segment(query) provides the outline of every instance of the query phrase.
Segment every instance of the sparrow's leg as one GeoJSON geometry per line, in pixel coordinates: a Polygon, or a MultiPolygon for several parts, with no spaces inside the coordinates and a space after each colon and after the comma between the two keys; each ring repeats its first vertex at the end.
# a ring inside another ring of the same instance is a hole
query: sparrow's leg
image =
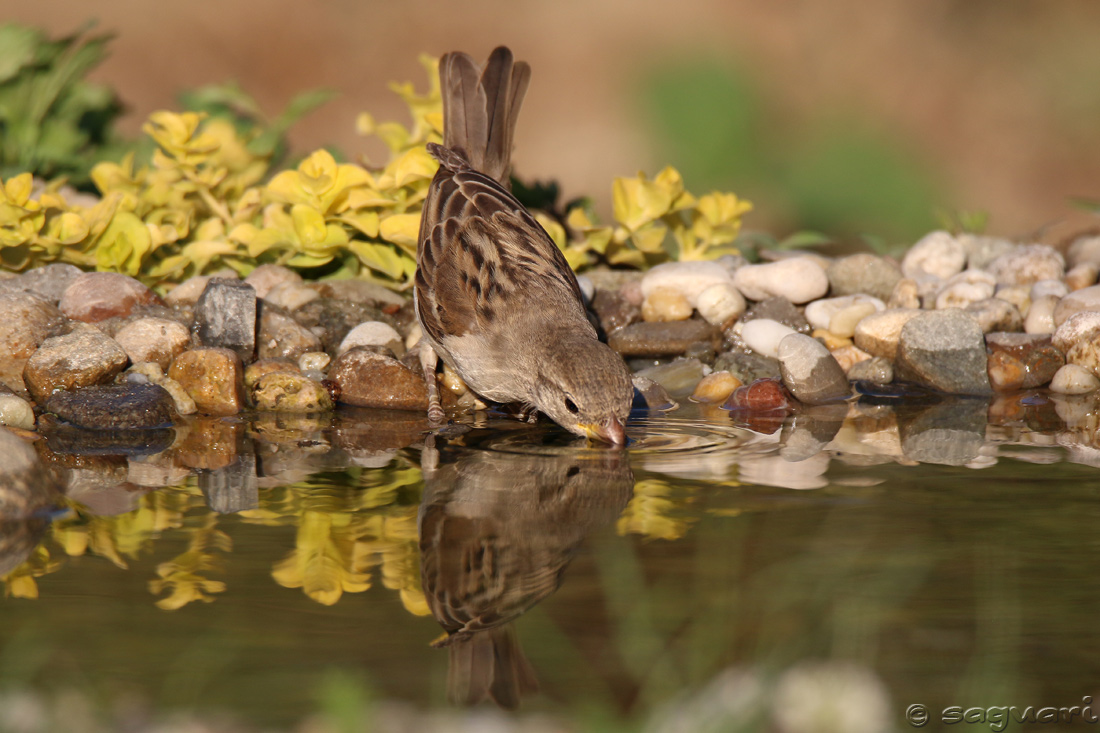
{"type": "Polygon", "coordinates": [[[438,358],[431,346],[426,341],[420,340],[420,359],[428,394],[428,418],[430,424],[435,425],[443,423],[445,419],[445,414],[441,406],[436,375],[436,369],[438,358]]]}

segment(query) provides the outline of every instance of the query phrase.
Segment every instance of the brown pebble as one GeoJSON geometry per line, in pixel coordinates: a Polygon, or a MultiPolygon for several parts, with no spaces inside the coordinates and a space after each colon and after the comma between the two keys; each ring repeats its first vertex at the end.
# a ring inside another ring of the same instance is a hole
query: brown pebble
{"type": "Polygon", "coordinates": [[[239,413],[244,407],[243,366],[239,356],[230,349],[217,347],[194,349],[183,353],[173,361],[168,376],[177,381],[194,401],[200,413],[216,415],[230,415],[239,413]]]}
{"type": "Polygon", "coordinates": [[[739,379],[727,371],[718,371],[705,376],[698,384],[689,399],[694,402],[713,404],[724,403],[736,389],[742,385],[739,379]]]}
{"type": "Polygon", "coordinates": [[[62,295],[58,306],[62,313],[75,320],[92,323],[113,317],[129,315],[136,305],[165,305],[160,297],[138,280],[119,273],[105,272],[89,272],[76,277],[62,295]]]}

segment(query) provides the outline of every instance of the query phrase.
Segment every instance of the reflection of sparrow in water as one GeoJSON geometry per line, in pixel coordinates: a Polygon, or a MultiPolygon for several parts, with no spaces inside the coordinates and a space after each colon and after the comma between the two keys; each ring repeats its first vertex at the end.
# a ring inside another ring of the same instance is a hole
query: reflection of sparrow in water
{"type": "Polygon", "coordinates": [[[625,443],[624,425],[633,399],[631,376],[621,358],[600,340],[587,318],[577,281],[560,250],[526,209],[508,191],[513,131],[531,71],[524,62],[513,63],[512,53],[502,46],[493,52],[483,72],[467,54],[446,54],[439,63],[444,113],[444,145],[429,144],[429,150],[441,163],[427,195],[419,235],[415,289],[417,315],[424,333],[421,353],[429,389],[429,416],[434,422],[443,420],[434,377],[437,354],[480,396],[499,403],[523,403],[534,407],[573,433],[619,444],[625,443]]]}
{"type": "Polygon", "coordinates": [[[613,451],[568,457],[524,455],[480,451],[459,453],[450,449],[436,450],[431,436],[421,459],[426,486],[419,517],[422,584],[433,615],[448,634],[432,645],[449,647],[450,657],[448,688],[452,701],[473,704],[491,696],[501,707],[515,708],[524,694],[538,689],[534,674],[522,653],[510,622],[558,589],[563,573],[578,546],[591,531],[616,519],[632,495],[633,475],[624,455],[613,451]]]}

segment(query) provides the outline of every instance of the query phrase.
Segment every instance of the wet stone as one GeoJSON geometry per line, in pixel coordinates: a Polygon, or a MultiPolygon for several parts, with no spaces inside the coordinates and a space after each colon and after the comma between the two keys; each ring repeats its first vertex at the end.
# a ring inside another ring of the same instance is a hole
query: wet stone
{"type": "Polygon", "coordinates": [[[790,300],[782,297],[773,297],[762,301],[756,304],[745,313],[741,319],[742,324],[753,320],[766,319],[778,322],[797,332],[808,334],[812,331],[812,326],[806,318],[790,300]]]}
{"type": "Polygon", "coordinates": [[[641,318],[641,312],[639,307],[631,303],[617,290],[597,289],[591,304],[591,308],[605,334],[609,334],[622,327],[638,322],[641,318]]]}
{"type": "Polygon", "coordinates": [[[884,311],[866,316],[856,325],[853,336],[855,345],[867,353],[893,360],[896,356],[901,331],[907,322],[922,313],[919,309],[901,308],[892,308],[884,311]]]}
{"type": "Polygon", "coordinates": [[[190,346],[191,338],[189,330],[181,324],[172,320],[145,317],[135,320],[119,329],[113,337],[126,352],[132,363],[153,362],[157,364],[163,369],[167,369],[174,358],[190,346]]]}
{"type": "Polygon", "coordinates": [[[990,393],[984,337],[979,325],[973,317],[957,309],[924,312],[910,319],[901,330],[895,366],[895,372],[898,378],[923,384],[946,393],[978,395],[990,393]]]}
{"type": "Polygon", "coordinates": [[[787,411],[794,409],[795,404],[792,396],[780,380],[773,378],[761,378],[735,389],[724,406],[728,410],[741,410],[762,412],[787,411]]]}
{"type": "Polygon", "coordinates": [[[1004,333],[994,332],[986,335],[986,345],[988,353],[988,372],[991,385],[995,391],[1007,391],[1038,388],[1048,384],[1065,363],[1065,358],[1061,351],[1054,347],[1049,336],[1017,333],[1004,333]]]}
{"type": "Polygon", "coordinates": [[[111,317],[128,316],[137,305],[164,305],[163,301],[140,281],[122,274],[109,272],[90,272],[76,277],[64,291],[58,306],[61,312],[71,319],[91,323],[98,322],[111,317]]]}
{"type": "Polygon", "coordinates": [[[960,466],[968,463],[978,457],[984,444],[987,421],[985,400],[962,399],[931,406],[913,415],[899,416],[899,429],[902,449],[906,458],[923,463],[960,466]]]}
{"type": "Polygon", "coordinates": [[[236,461],[213,470],[199,472],[197,479],[198,487],[202,492],[210,509],[221,514],[235,513],[255,509],[259,507],[257,466],[255,455],[246,453],[238,456],[236,461]]]}
{"type": "Polygon", "coordinates": [[[47,420],[45,415],[39,427],[52,454],[56,456],[77,456],[97,458],[140,457],[158,454],[170,448],[175,441],[176,433],[172,428],[140,428],[121,430],[90,429],[63,423],[54,418],[47,420]]]}
{"type": "Polygon", "coordinates": [[[2,384],[0,384],[0,424],[9,427],[30,430],[34,429],[36,420],[33,407],[30,402],[24,399],[2,384]]]}
{"type": "Polygon", "coordinates": [[[681,321],[690,318],[694,310],[692,305],[685,296],[678,290],[662,287],[650,291],[642,305],[642,318],[647,322],[681,321]]]}
{"type": "Polygon", "coordinates": [[[835,296],[865,294],[883,301],[889,299],[897,283],[902,277],[901,271],[896,265],[882,257],[867,253],[860,253],[840,258],[829,265],[826,272],[830,285],[830,292],[835,296]]]}
{"type": "Polygon", "coordinates": [[[150,383],[125,383],[109,385],[97,385],[74,390],[54,393],[47,401],[43,409],[71,424],[79,427],[105,430],[158,428],[171,426],[174,421],[174,407],[171,395],[161,387],[150,383]]]}
{"type": "Polygon", "coordinates": [[[259,305],[259,324],[257,350],[257,357],[262,359],[269,358],[288,358],[295,359],[305,353],[322,350],[322,340],[314,332],[302,325],[284,309],[263,300],[259,305]]]}
{"type": "Polygon", "coordinates": [[[41,297],[31,293],[22,292],[0,293],[0,343],[3,347],[0,351],[0,382],[17,392],[24,391],[23,371],[28,359],[53,331],[66,320],[58,309],[41,297]]]}
{"type": "Polygon", "coordinates": [[[656,411],[668,411],[678,408],[678,403],[674,401],[665,388],[654,380],[641,376],[635,375],[632,379],[635,391],[632,409],[636,409],[656,411]]]}
{"type": "Polygon", "coordinates": [[[725,402],[736,388],[741,386],[742,382],[728,371],[718,371],[705,376],[698,384],[690,397],[690,401],[711,404],[720,404],[725,402]]]}
{"type": "Polygon", "coordinates": [[[358,324],[370,321],[381,321],[394,325],[394,319],[384,314],[382,308],[370,302],[359,302],[339,300],[323,297],[305,305],[294,313],[293,319],[320,339],[320,347],[308,350],[323,350],[333,354],[347,334],[358,324]]]}
{"type": "Polygon", "coordinates": [[[783,383],[797,399],[805,404],[816,405],[847,398],[851,393],[847,377],[839,364],[826,347],[812,337],[801,334],[791,334],[780,342],[777,354],[780,364],[783,383]]]}
{"type": "Polygon", "coordinates": [[[250,361],[256,352],[257,324],[257,297],[255,289],[247,283],[221,279],[213,279],[208,284],[196,303],[194,311],[194,328],[199,341],[205,346],[231,349],[244,361],[250,361]]]}
{"type": "Polygon", "coordinates": [[[798,333],[789,327],[774,320],[763,318],[757,318],[742,324],[740,337],[746,346],[759,354],[772,358],[778,358],[778,345],[785,337],[798,333]]]}
{"type": "Polygon", "coordinates": [[[198,410],[194,401],[178,382],[166,376],[158,364],[151,362],[140,362],[131,366],[126,375],[127,381],[145,382],[157,385],[166,390],[172,398],[177,414],[182,416],[195,414],[198,410]]]}
{"type": "Polygon", "coordinates": [[[222,348],[200,348],[184,352],[173,361],[168,376],[179,383],[195,403],[200,412],[215,415],[231,415],[239,413],[244,407],[243,378],[243,367],[240,357],[233,350],[222,348]]]}
{"type": "Polygon", "coordinates": [[[279,412],[321,412],[333,409],[333,402],[326,388],[319,382],[307,378],[300,374],[281,372],[272,372],[261,376],[252,389],[252,399],[256,410],[279,412]]]}
{"type": "Polygon", "coordinates": [[[261,358],[244,368],[244,386],[251,390],[261,378],[271,373],[300,374],[301,370],[293,360],[283,357],[261,358]]]}
{"type": "Polygon", "coordinates": [[[610,347],[625,357],[656,357],[682,355],[693,343],[703,341],[710,342],[717,347],[722,337],[716,328],[702,320],[691,319],[686,321],[653,323],[636,323],[618,330],[608,335],[608,343],[610,347]]]}
{"type": "Polygon", "coordinates": [[[1100,388],[1100,379],[1091,371],[1083,367],[1073,364],[1066,364],[1056,372],[1050,383],[1050,388],[1052,392],[1069,395],[1078,395],[1091,393],[1100,388]]]}
{"type": "Polygon", "coordinates": [[[128,358],[121,346],[92,326],[83,326],[69,334],[47,339],[26,363],[23,376],[27,389],[38,404],[44,403],[54,391],[61,389],[67,390],[110,382],[128,364],[128,358]]]}
{"type": "Polygon", "coordinates": [[[977,320],[983,333],[1000,332],[1018,332],[1023,330],[1024,321],[1018,309],[1013,304],[998,298],[989,298],[984,300],[977,301],[965,307],[965,310],[977,320]]]}
{"type": "Polygon", "coordinates": [[[677,396],[690,394],[702,379],[704,374],[704,366],[698,359],[676,359],[668,364],[664,364],[637,371],[636,376],[649,379],[659,384],[667,390],[670,395],[677,396]]]}
{"type": "Polygon", "coordinates": [[[847,376],[850,381],[865,381],[876,384],[888,384],[893,381],[894,374],[893,369],[893,363],[889,360],[882,357],[874,357],[853,364],[847,372],[847,376]]]}
{"type": "Polygon", "coordinates": [[[331,367],[329,377],[339,391],[339,401],[353,406],[409,410],[427,410],[427,390],[423,379],[399,361],[391,357],[372,352],[362,347],[357,347],[338,357],[331,367]]]}
{"type": "Polygon", "coordinates": [[[733,349],[718,356],[715,361],[713,367],[715,371],[728,371],[736,377],[744,384],[748,384],[760,378],[776,378],[780,373],[779,363],[776,359],[739,349],[733,349]]]}

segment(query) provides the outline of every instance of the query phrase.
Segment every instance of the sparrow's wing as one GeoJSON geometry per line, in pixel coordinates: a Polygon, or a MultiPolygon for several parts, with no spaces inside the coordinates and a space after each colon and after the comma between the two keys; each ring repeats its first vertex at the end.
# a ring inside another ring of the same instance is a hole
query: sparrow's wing
{"type": "MultiPolygon", "coordinates": [[[[560,250],[529,212],[495,180],[466,166],[460,157],[443,148],[431,151],[444,162],[434,181],[425,207],[416,278],[417,302],[421,321],[429,336],[439,342],[445,337],[490,330],[507,309],[514,308],[520,301],[531,300],[556,309],[565,307],[584,319],[583,303],[577,281],[560,250]]],[[[559,313],[560,318],[575,314],[559,313]]]]}

